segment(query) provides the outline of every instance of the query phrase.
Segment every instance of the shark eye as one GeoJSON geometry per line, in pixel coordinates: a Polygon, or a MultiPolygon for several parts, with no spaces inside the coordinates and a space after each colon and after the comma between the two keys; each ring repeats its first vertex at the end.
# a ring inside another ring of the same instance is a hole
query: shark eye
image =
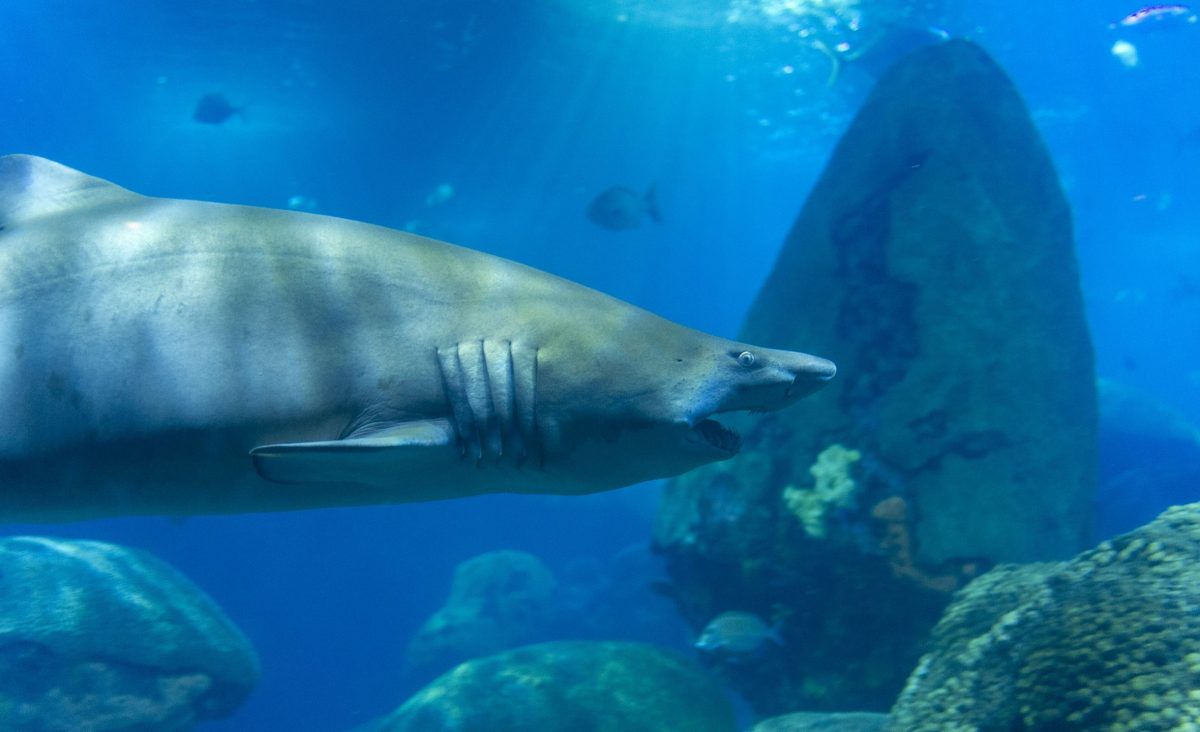
{"type": "Polygon", "coordinates": [[[743,351],[736,357],[739,364],[748,368],[754,366],[756,361],[754,354],[748,351],[743,351]]]}

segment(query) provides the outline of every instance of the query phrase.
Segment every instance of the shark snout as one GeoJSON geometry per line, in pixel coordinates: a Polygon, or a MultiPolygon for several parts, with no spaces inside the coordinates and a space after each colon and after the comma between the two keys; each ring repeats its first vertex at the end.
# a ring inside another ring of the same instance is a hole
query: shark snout
{"type": "Polygon", "coordinates": [[[773,411],[787,406],[823,388],[836,375],[836,366],[832,361],[805,353],[767,349],[753,349],[742,353],[752,354],[753,359],[743,358],[743,370],[734,387],[724,400],[719,411],[773,411]]]}
{"type": "Polygon", "coordinates": [[[836,374],[836,365],[830,360],[808,354],[796,352],[783,352],[787,358],[781,359],[780,367],[792,375],[791,383],[785,388],[784,397],[788,402],[802,398],[824,387],[836,374]]]}

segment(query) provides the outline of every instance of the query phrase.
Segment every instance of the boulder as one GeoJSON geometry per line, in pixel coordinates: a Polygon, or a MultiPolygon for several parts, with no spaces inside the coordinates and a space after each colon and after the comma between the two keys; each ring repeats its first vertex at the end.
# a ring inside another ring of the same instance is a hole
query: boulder
{"type": "Polygon", "coordinates": [[[485,553],[463,562],[456,568],[449,597],[443,606],[424,622],[409,643],[406,654],[407,667],[411,674],[428,679],[466,660],[547,638],[556,615],[555,595],[556,581],[550,570],[536,557],[524,552],[503,550],[485,553]]]}
{"type": "Polygon", "coordinates": [[[434,729],[449,732],[577,732],[582,729],[591,732],[733,732],[736,728],[731,707],[716,684],[699,668],[682,656],[653,646],[634,643],[573,641],[533,645],[466,662],[438,678],[374,727],[377,732],[427,732],[434,729]]]}
{"type": "Polygon", "coordinates": [[[888,719],[886,714],[862,712],[826,713],[797,712],[762,720],[753,727],[749,732],[884,732],[888,719]]]}
{"type": "Polygon", "coordinates": [[[228,717],[254,688],[260,672],[257,658],[248,641],[212,600],[175,570],[146,553],[105,543],[23,536],[0,539],[0,728],[12,730],[116,732],[150,730],[172,732],[192,729],[196,721],[228,717]]]}
{"type": "Polygon", "coordinates": [[[680,611],[696,630],[724,609],[753,611],[780,629],[788,650],[778,665],[728,669],[732,681],[762,715],[801,709],[889,708],[953,589],[995,562],[1066,558],[1088,546],[1095,482],[1097,409],[1092,355],[1074,256],[1070,212],[1047,152],[1014,85],[981,48],[967,41],[949,41],[914,52],[883,75],[839,144],[805,205],[746,321],[741,338],[830,356],[840,369],[832,385],[795,408],[740,422],[745,447],[737,458],[683,475],[667,485],[656,528],[656,546],[665,556],[680,611]]]}
{"type": "Polygon", "coordinates": [[[1098,381],[1100,412],[1099,444],[1100,448],[1099,475],[1095,517],[1097,538],[1106,538],[1129,531],[1148,522],[1166,506],[1200,500],[1200,431],[1178,410],[1137,389],[1117,381],[1102,379],[1098,381]]]}
{"type": "Polygon", "coordinates": [[[1190,729],[1200,725],[1200,576],[1200,503],[1170,508],[1149,525],[1109,541],[1066,562],[1000,566],[977,579],[960,592],[932,633],[929,652],[921,659],[893,709],[889,728],[895,732],[1019,730],[1030,732],[1083,732],[1089,730],[1153,732],[1190,729]]]}

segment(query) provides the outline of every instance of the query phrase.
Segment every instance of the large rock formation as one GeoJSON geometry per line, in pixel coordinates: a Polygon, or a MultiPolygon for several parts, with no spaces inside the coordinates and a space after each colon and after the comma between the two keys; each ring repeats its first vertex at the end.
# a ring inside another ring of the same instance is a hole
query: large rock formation
{"type": "Polygon", "coordinates": [[[0,538],[0,729],[54,732],[83,729],[104,732],[155,730],[166,732],[190,730],[198,720],[224,718],[238,707],[258,681],[259,663],[248,641],[207,596],[176,571],[147,554],[101,542],[56,540],[37,537],[0,538]]]}
{"type": "Polygon", "coordinates": [[[1095,476],[1097,415],[1092,358],[1073,251],[1070,214],[1050,161],[1022,101],[1008,78],[982,50],[967,41],[952,41],[915,52],[883,76],[840,143],[797,221],[742,331],[747,340],[822,353],[840,366],[834,384],[795,409],[760,418],[750,426],[742,456],[674,480],[666,492],[656,532],[684,615],[697,628],[725,609],[749,610],[779,624],[789,648],[778,664],[727,670],[763,714],[798,709],[887,708],[917,658],[920,642],[957,585],[991,563],[1067,557],[1087,546],[1095,476]]]}
{"type": "Polygon", "coordinates": [[[676,654],[644,644],[608,642],[559,642],[528,646],[464,663],[431,683],[387,717],[369,727],[376,732],[424,732],[449,729],[458,732],[577,732],[585,729],[594,732],[733,732],[736,728],[730,705],[714,682],[690,662],[676,654]]]}
{"type": "Polygon", "coordinates": [[[958,595],[932,633],[929,650],[911,676],[892,713],[889,729],[899,732],[1022,730],[1029,732],[1123,731],[1154,732],[1200,728],[1200,562],[1200,503],[1170,509],[1149,525],[1100,545],[1068,562],[998,567],[972,582],[958,595]]]}

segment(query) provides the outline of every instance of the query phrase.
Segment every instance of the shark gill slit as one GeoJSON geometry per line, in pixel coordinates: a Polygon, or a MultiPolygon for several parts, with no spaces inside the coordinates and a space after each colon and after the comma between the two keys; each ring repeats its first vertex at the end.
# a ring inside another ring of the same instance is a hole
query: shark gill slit
{"type": "Polygon", "coordinates": [[[537,360],[537,349],[530,349],[514,342],[510,347],[512,362],[513,383],[514,423],[521,440],[521,450],[517,457],[517,464],[520,468],[533,451],[537,451],[538,467],[542,467],[544,452],[540,443],[536,425],[535,403],[537,360]]]}
{"type": "Polygon", "coordinates": [[[454,356],[459,376],[460,390],[459,398],[460,402],[460,408],[464,415],[464,426],[467,442],[467,456],[474,459],[478,463],[481,458],[482,450],[480,435],[480,427],[477,423],[475,413],[472,407],[470,395],[471,387],[471,376],[464,367],[463,358],[463,344],[460,342],[455,345],[454,356]]]}
{"type": "Polygon", "coordinates": [[[530,383],[530,391],[529,428],[533,443],[537,451],[538,469],[544,469],[545,455],[544,445],[538,433],[537,418],[537,403],[536,396],[538,369],[538,364],[540,349],[535,347],[533,355],[530,383]]]}
{"type": "Polygon", "coordinates": [[[508,452],[519,454],[519,450],[514,447],[515,433],[513,425],[514,415],[511,346],[511,341],[484,340],[483,345],[484,357],[488,373],[492,406],[494,436],[495,440],[494,449],[495,460],[498,464],[508,452]]]}
{"type": "Polygon", "coordinates": [[[458,353],[464,379],[465,394],[475,430],[476,464],[480,467],[484,455],[494,452],[495,433],[494,414],[491,396],[490,376],[484,348],[484,340],[461,341],[458,346],[458,353]]]}
{"type": "Polygon", "coordinates": [[[437,347],[435,351],[442,380],[444,396],[450,409],[450,415],[454,423],[460,450],[460,457],[465,459],[469,445],[470,413],[464,399],[461,369],[456,344],[453,350],[437,347]]]}

